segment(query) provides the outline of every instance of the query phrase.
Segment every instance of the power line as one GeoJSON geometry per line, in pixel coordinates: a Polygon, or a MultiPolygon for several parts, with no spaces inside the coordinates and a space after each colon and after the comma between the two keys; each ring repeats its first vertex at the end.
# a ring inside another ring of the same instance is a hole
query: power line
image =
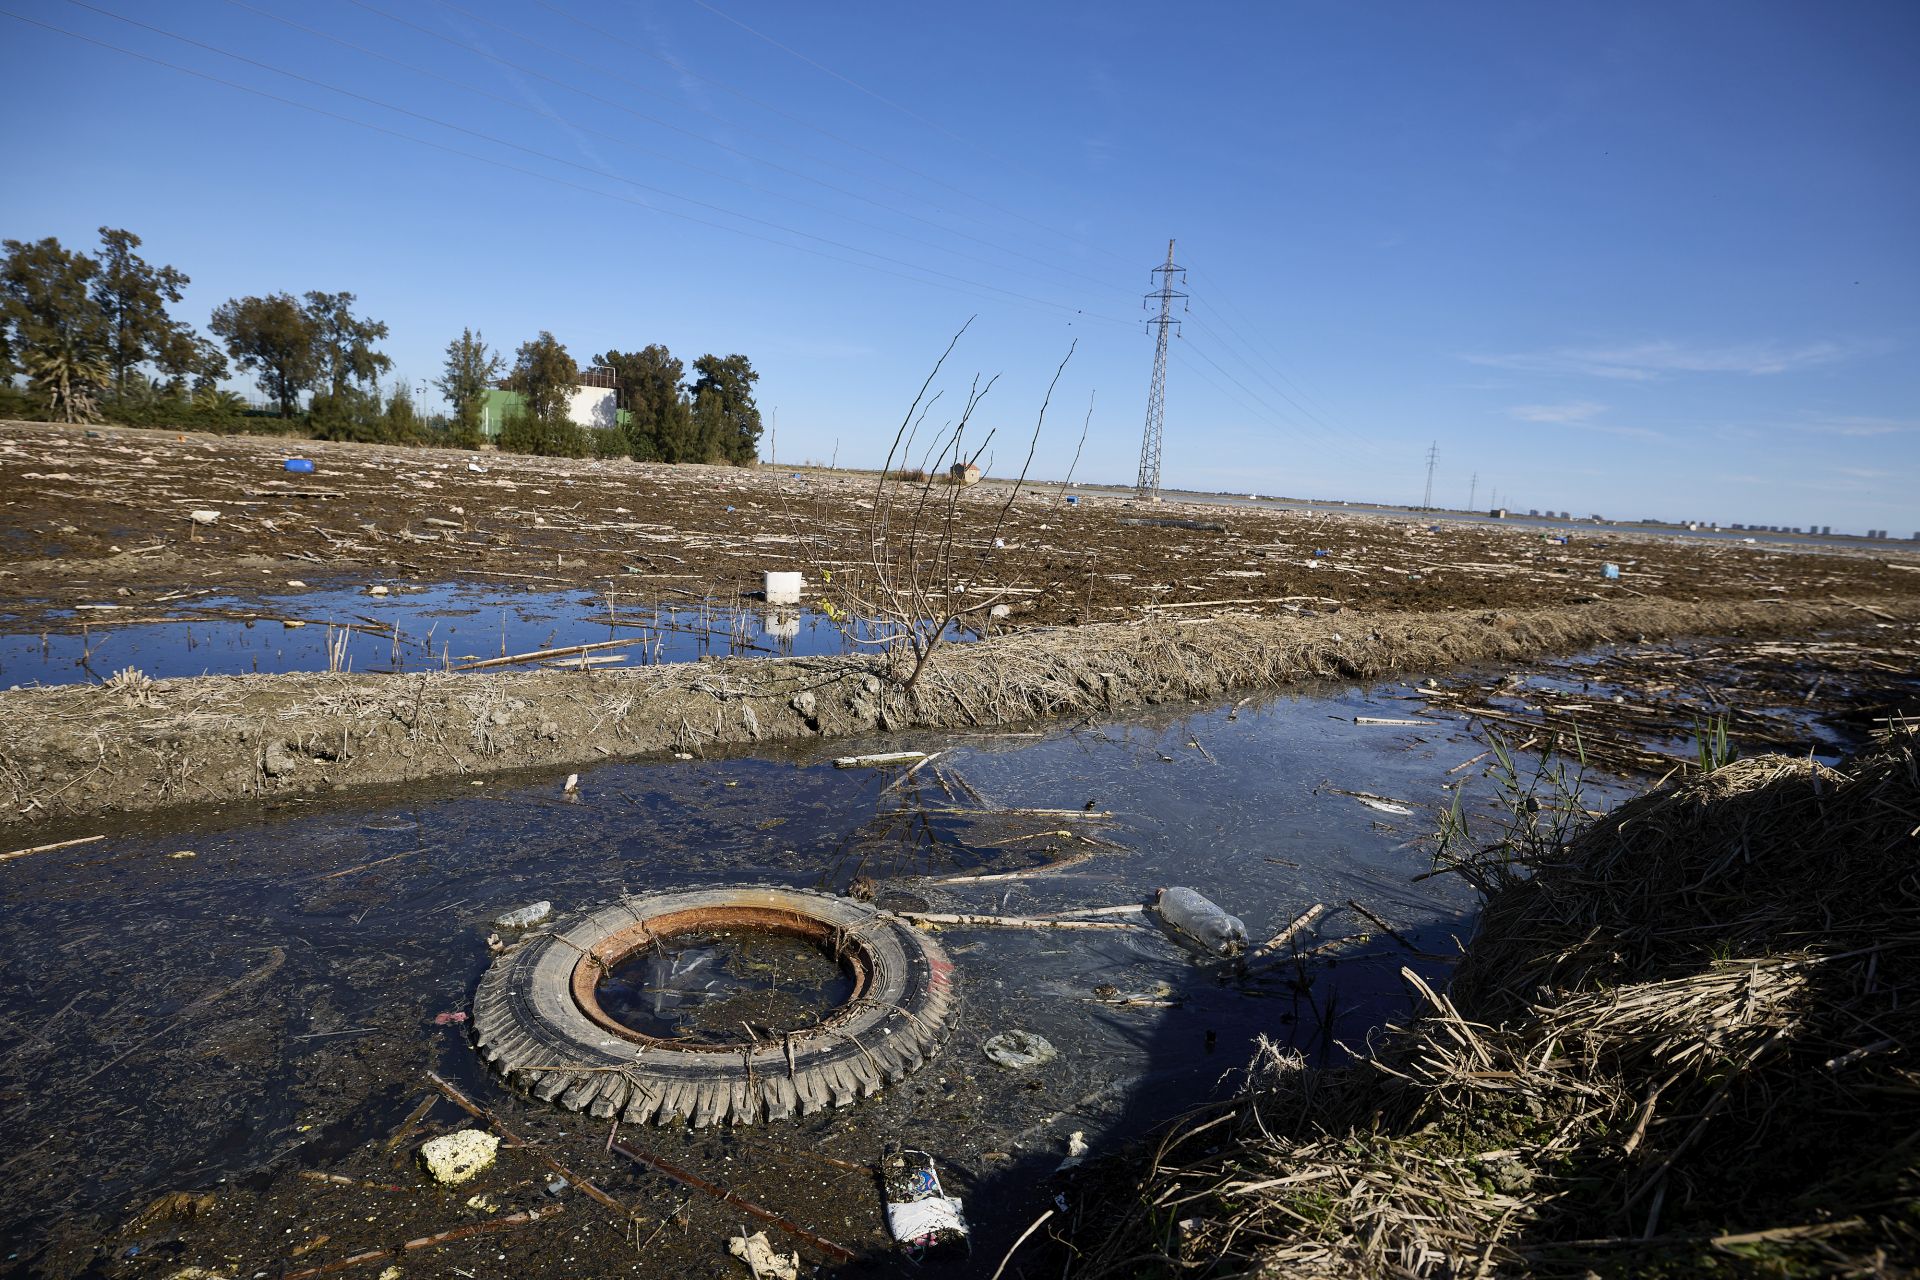
{"type": "MultiPolygon", "coordinates": [[[[622,135],[592,127],[416,64],[261,8],[245,0],[225,0],[230,5],[430,80],[442,83],[538,119],[547,120],[708,177],[727,182],[799,207],[810,209],[884,235],[888,235],[980,265],[999,267],[1001,263],[861,218],[683,158],[636,143],[622,135]]],[[[830,190],[851,196],[881,209],[980,244],[1002,254],[1022,257],[1039,265],[1122,292],[1118,285],[1068,270],[940,224],[932,220],[818,180],[810,179],[830,190]]],[[[738,151],[734,152],[782,172],[795,172],[784,167],[738,151]]],[[[590,100],[620,107],[618,103],[575,89],[590,100]]],[[[643,113],[632,112],[637,118],[652,123],[661,123],[643,113]]],[[[508,64],[528,74],[539,75],[537,71],[508,64]]]]}
{"type": "MultiPolygon", "coordinates": [[[[1217,308],[1223,306],[1232,307],[1231,299],[1222,291],[1215,290],[1215,301],[1210,302],[1204,295],[1199,301],[1237,336],[1250,352],[1255,352],[1256,344],[1246,337],[1225,313],[1217,308]]],[[[1334,416],[1297,382],[1286,374],[1279,361],[1269,354],[1267,358],[1276,375],[1323,417],[1334,416]]],[[[1246,318],[1243,313],[1239,318],[1246,323],[1246,318]]]]}
{"type": "Polygon", "coordinates": [[[1174,275],[1182,270],[1174,263],[1174,239],[1169,239],[1166,263],[1153,269],[1152,274],[1159,282],[1155,291],[1145,296],[1149,302],[1158,297],[1159,315],[1147,323],[1157,330],[1155,354],[1135,497],[1147,501],[1158,501],[1160,485],[1165,380],[1168,351],[1169,330],[1180,323],[1170,315],[1174,298],[1186,299],[1187,294],[1173,290],[1174,275]]]}
{"type": "MultiPolygon", "coordinates": [[[[703,0],[694,0],[697,4],[775,48],[829,76],[846,84],[942,135],[973,148],[1002,164],[1006,163],[988,149],[897,103],[845,75],[770,37],[703,0]]],[[[971,196],[984,205],[1070,242],[1105,254],[1119,263],[1127,260],[1115,252],[1027,216],[976,196],[971,196]]]]}
{"type": "MultiPolygon", "coordinates": [[[[1311,434],[1296,422],[1287,420],[1287,415],[1278,410],[1210,356],[1183,332],[1181,335],[1185,349],[1191,352],[1238,388],[1251,402],[1257,403],[1269,418],[1269,425],[1293,434],[1311,434]]],[[[1343,437],[1329,431],[1313,442],[1316,446],[1340,455],[1358,467],[1371,467],[1375,460],[1362,455],[1347,445],[1343,437]]]]}
{"type": "MultiPolygon", "coordinates": [[[[927,225],[945,234],[972,241],[1003,255],[1017,257],[1060,275],[1077,278],[1119,292],[1114,284],[983,238],[791,166],[745,150],[707,134],[685,128],[583,88],[577,84],[452,37],[383,9],[367,0],[345,0],[360,9],[456,49],[529,76],[693,140],[881,210],[927,225]]],[[[620,72],[550,45],[447,0],[435,0],[441,7],[545,53],[566,60],[597,76],[609,77],[646,96],[681,105],[678,101],[620,72]]],[[[792,152],[793,157],[867,182],[910,200],[924,199],[917,194],[879,181],[808,152],[792,152]]],[[[690,109],[729,128],[739,128],[778,147],[790,146],[784,139],[742,125],[696,105],[690,109]]],[[[934,204],[933,208],[952,217],[970,221],[967,215],[934,204]]],[[[619,39],[577,19],[569,19],[609,38],[619,39]]]]}
{"type": "MultiPolygon", "coordinates": [[[[888,262],[944,279],[928,279],[857,259],[851,259],[659,205],[637,197],[600,189],[490,156],[483,155],[287,97],[90,36],[1,8],[0,14],[35,27],[173,71],[339,122],[580,192],[609,199],[719,231],[915,283],[980,298],[984,289],[1030,305],[1125,326],[1128,321],[1086,312],[1067,304],[1038,298],[959,277],[850,246],[687,198],[581,165],[539,151],[456,126],[340,88],[333,91],[439,125],[570,167],[596,174],[755,223],[888,262]]],[[[332,90],[324,83],[291,73],[281,73],[332,90]]],[[[252,60],[228,54],[240,61],[252,60]]]]}
{"type": "MultiPolygon", "coordinates": [[[[309,85],[442,128],[598,177],[608,178],[641,191],[677,200],[692,206],[904,268],[1037,305],[1087,316],[1083,309],[972,280],[920,264],[845,243],[639,181],[602,168],[598,168],[388,102],[121,15],[81,0],[66,0],[70,4],[167,38],[309,85]]],[[[749,235],[741,230],[641,201],[641,206],[715,228],[749,235]]],[[[9,12],[8,15],[81,39],[89,38],[9,12]]],[[[1123,325],[1128,322],[1095,314],[1087,318],[1123,325]]],[[[99,41],[90,42],[118,48],[99,41]]]]}

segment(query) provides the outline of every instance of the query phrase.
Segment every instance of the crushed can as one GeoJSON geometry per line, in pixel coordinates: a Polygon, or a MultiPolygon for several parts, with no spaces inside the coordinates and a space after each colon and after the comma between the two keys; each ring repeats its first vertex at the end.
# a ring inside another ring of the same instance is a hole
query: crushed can
{"type": "Polygon", "coordinates": [[[961,1201],[944,1193],[931,1155],[923,1151],[909,1149],[887,1154],[880,1166],[888,1228],[895,1241],[915,1261],[962,1257],[970,1253],[970,1236],[961,1201]]]}

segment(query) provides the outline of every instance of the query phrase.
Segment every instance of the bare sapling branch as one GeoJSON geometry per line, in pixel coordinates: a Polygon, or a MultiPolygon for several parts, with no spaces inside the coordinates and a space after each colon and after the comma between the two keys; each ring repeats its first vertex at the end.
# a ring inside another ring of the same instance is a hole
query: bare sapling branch
{"type": "Polygon", "coordinates": [[[919,389],[894,434],[874,491],[858,563],[844,568],[827,611],[852,645],[876,647],[887,656],[887,677],[911,697],[932,656],[969,618],[988,614],[1018,589],[1003,581],[979,594],[960,578],[964,563],[993,564],[996,546],[1028,478],[1051,399],[1077,344],[1071,345],[1049,381],[1019,476],[985,506],[966,497],[970,474],[997,433],[990,427],[975,444],[970,430],[999,377],[974,377],[958,415],[929,432],[927,419],[943,395],[933,384],[972,320],[955,334],[919,389]],[[904,470],[918,455],[920,466],[904,470]],[[987,523],[974,517],[991,512],[987,523]]]}

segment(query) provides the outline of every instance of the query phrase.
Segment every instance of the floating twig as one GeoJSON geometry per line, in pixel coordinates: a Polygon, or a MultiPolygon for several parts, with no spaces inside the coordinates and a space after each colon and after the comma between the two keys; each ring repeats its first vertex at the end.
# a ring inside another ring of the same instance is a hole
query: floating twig
{"type": "Polygon", "coordinates": [[[806,1243],[836,1261],[850,1261],[854,1256],[852,1251],[803,1228],[774,1212],[756,1204],[723,1187],[622,1142],[614,1142],[611,1149],[645,1168],[658,1172],[691,1189],[699,1191],[736,1208],[740,1209],[806,1243]]]}

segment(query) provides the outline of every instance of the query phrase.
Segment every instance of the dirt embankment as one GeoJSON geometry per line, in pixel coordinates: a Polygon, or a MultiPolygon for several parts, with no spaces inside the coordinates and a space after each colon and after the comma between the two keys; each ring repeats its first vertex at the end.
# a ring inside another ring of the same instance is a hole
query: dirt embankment
{"type": "MultiPolygon", "coordinates": [[[[878,658],[735,660],[624,671],[394,676],[337,674],[224,677],[148,682],[136,677],[98,686],[20,689],[0,693],[0,715],[10,727],[0,754],[0,823],[22,823],[548,766],[732,744],[926,728],[995,728],[1060,714],[1103,715],[1142,705],[1271,688],[1316,678],[1361,679],[1487,660],[1511,660],[1614,642],[1694,634],[1799,635],[1860,620],[1856,606],[1780,603],[1682,603],[1651,601],[1505,611],[1345,612],[1333,617],[1214,617],[1033,630],[996,640],[941,649],[911,696],[886,679],[878,658]]],[[[1920,618],[1920,597],[1880,597],[1873,606],[1881,617],[1920,618]]]]}
{"type": "MultiPolygon", "coordinates": [[[[102,600],[132,609],[178,592],[283,593],[290,578],[316,588],[381,581],[479,581],[544,590],[615,587],[623,601],[729,599],[759,588],[764,570],[838,571],[869,545],[876,481],[872,474],[643,464],[128,429],[0,422],[0,592],[11,598],[15,629],[61,624],[59,612],[102,600]],[[282,463],[296,454],[317,464],[309,474],[286,473],[282,463]],[[194,510],[219,512],[214,523],[194,524],[194,510]]],[[[1060,485],[1031,485],[1012,506],[996,547],[990,533],[1007,491],[991,480],[961,494],[961,539],[951,587],[1014,600],[1014,623],[1053,625],[1125,619],[1147,611],[1504,608],[1575,604],[1596,599],[1820,600],[1920,589],[1920,564],[1910,547],[1819,549],[1657,536],[1625,529],[1569,526],[1563,543],[1536,527],[1429,521],[1413,515],[1333,514],[1173,502],[1148,506],[1105,493],[1070,506],[1060,485]],[[1623,568],[1620,580],[1602,578],[1606,562],[1623,568]]]]}

